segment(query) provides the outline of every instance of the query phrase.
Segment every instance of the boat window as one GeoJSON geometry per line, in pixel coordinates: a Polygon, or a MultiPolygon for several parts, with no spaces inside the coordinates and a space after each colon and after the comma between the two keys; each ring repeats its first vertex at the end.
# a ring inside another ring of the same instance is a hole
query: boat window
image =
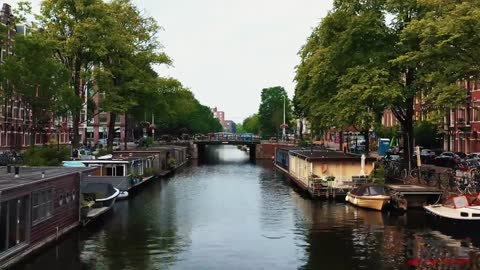
{"type": "Polygon", "coordinates": [[[27,226],[28,204],[27,206],[28,199],[28,195],[17,198],[7,201],[2,202],[0,206],[0,253],[14,247],[26,241],[27,228],[27,226]]]}
{"type": "Polygon", "coordinates": [[[469,214],[465,212],[461,212],[461,217],[468,217],[469,215],[469,214]]]}
{"type": "Polygon", "coordinates": [[[34,192],[32,196],[35,200],[32,200],[32,220],[34,224],[39,222],[53,215],[53,193],[52,189],[45,189],[47,190],[43,190],[35,192],[34,192]]]}
{"type": "Polygon", "coordinates": [[[119,165],[121,166],[116,166],[116,176],[124,176],[124,169],[123,165],[119,165]]]}
{"type": "Polygon", "coordinates": [[[369,190],[369,195],[384,195],[385,193],[384,188],[380,186],[371,186],[367,189],[369,190]]]}
{"type": "Polygon", "coordinates": [[[108,167],[104,168],[106,169],[106,176],[114,176],[113,169],[112,167],[108,167]]]}
{"type": "Polygon", "coordinates": [[[473,212],[472,217],[480,217],[480,214],[476,213],[474,213],[473,212]]]}

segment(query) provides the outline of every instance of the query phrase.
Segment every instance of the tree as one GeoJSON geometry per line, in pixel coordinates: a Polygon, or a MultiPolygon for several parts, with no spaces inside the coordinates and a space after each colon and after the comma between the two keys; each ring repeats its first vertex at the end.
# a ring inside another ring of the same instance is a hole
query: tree
{"type": "Polygon", "coordinates": [[[260,133],[260,122],[258,114],[253,114],[245,119],[242,124],[242,126],[245,132],[249,133],[258,134],[260,133]]]}
{"type": "Polygon", "coordinates": [[[437,148],[441,146],[438,142],[438,126],[434,123],[427,121],[417,121],[415,124],[414,135],[415,133],[415,143],[418,145],[428,148],[437,148]]]}
{"type": "Polygon", "coordinates": [[[289,123],[292,118],[292,109],[290,103],[290,101],[284,88],[277,86],[278,87],[267,88],[262,90],[261,99],[261,103],[259,109],[258,115],[260,124],[260,131],[262,135],[272,135],[276,134],[280,127],[283,123],[284,103],[285,101],[285,117],[286,115],[285,123],[289,123]]]}
{"type": "Polygon", "coordinates": [[[35,143],[35,136],[37,132],[43,132],[46,126],[61,110],[60,106],[61,96],[68,87],[68,72],[61,63],[53,55],[53,47],[50,41],[46,40],[33,29],[33,33],[23,36],[16,37],[15,44],[15,54],[7,58],[4,64],[0,66],[6,79],[10,82],[7,85],[11,92],[22,97],[22,100],[28,104],[32,114],[30,141],[32,147],[35,143]]]}
{"type": "Polygon", "coordinates": [[[411,0],[401,1],[387,0],[383,1],[335,0],[333,9],[313,32],[300,52],[301,62],[297,68],[295,97],[296,101],[314,126],[327,129],[333,126],[360,125],[363,131],[375,124],[384,108],[390,109],[400,124],[404,145],[405,160],[410,164],[414,143],[414,98],[423,97],[430,109],[439,110],[452,106],[465,99],[457,82],[465,78],[472,78],[478,71],[474,60],[478,55],[471,57],[471,53],[477,53],[479,48],[475,47],[478,15],[478,1],[446,2],[431,0],[421,1],[411,0]],[[465,58],[471,59],[470,64],[459,63],[465,58]],[[388,25],[385,14],[389,14],[392,23],[388,25]],[[470,35],[474,36],[473,40],[467,40],[470,35]]]}
{"type": "Polygon", "coordinates": [[[104,27],[104,21],[111,18],[106,4],[101,0],[44,0],[41,5],[41,13],[37,16],[42,33],[47,40],[53,44],[55,55],[69,72],[71,92],[64,94],[69,98],[65,100],[72,116],[73,124],[72,128],[73,136],[73,144],[78,146],[79,140],[80,113],[84,104],[84,99],[88,84],[92,83],[93,78],[92,74],[95,66],[97,66],[101,57],[105,55],[108,51],[104,43],[104,38],[112,30],[104,27]]]}

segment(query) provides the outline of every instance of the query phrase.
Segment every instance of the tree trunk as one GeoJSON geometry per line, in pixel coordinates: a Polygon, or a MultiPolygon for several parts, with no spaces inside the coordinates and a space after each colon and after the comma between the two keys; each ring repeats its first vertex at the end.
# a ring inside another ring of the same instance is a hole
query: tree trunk
{"type": "MultiPolygon", "coordinates": [[[[80,56],[77,56],[74,69],[74,79],[73,77],[74,89],[75,93],[78,98],[83,99],[83,92],[81,78],[81,68],[82,64],[80,60],[79,61],[80,56]]],[[[81,111],[75,111],[77,110],[73,111],[72,112],[73,115],[72,120],[73,120],[72,127],[73,136],[72,137],[73,139],[72,144],[74,148],[78,146],[80,141],[79,132],[80,119],[81,111]]]]}
{"type": "Polygon", "coordinates": [[[112,150],[115,133],[115,124],[117,115],[118,114],[114,112],[110,112],[110,117],[108,127],[107,145],[107,149],[110,150],[112,150]]]}
{"type": "Polygon", "coordinates": [[[343,142],[344,144],[343,139],[343,133],[341,130],[339,133],[340,138],[339,139],[339,148],[340,148],[339,150],[343,152],[345,152],[343,146],[343,142]]]}
{"type": "Polygon", "coordinates": [[[370,145],[369,130],[367,130],[363,132],[365,139],[365,155],[368,156],[370,151],[370,145]]]}
{"type": "MultiPolygon", "coordinates": [[[[414,109],[413,107],[415,98],[415,94],[411,94],[405,101],[405,118],[402,124],[403,144],[403,156],[405,161],[407,162],[406,167],[409,172],[412,168],[412,159],[414,144],[413,123],[414,109]]],[[[413,91],[415,76],[415,72],[413,68],[409,68],[406,73],[405,84],[406,90],[417,94],[417,91],[413,91]]]]}
{"type": "Polygon", "coordinates": [[[128,115],[126,112],[124,119],[125,122],[124,127],[124,149],[125,151],[128,150],[128,115]]]}
{"type": "Polygon", "coordinates": [[[299,133],[299,137],[300,141],[303,141],[303,118],[300,118],[300,122],[299,133]]]}

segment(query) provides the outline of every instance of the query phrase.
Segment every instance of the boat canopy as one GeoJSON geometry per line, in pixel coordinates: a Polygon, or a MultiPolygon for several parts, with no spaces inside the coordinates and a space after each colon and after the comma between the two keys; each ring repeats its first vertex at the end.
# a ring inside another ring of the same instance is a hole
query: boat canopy
{"type": "Polygon", "coordinates": [[[386,191],[384,187],[379,185],[363,185],[361,186],[356,188],[351,191],[351,194],[359,196],[371,196],[382,195],[386,195],[386,191]]]}
{"type": "Polygon", "coordinates": [[[84,167],[88,167],[85,164],[79,161],[63,161],[63,166],[66,167],[73,168],[84,167]]]}
{"type": "Polygon", "coordinates": [[[110,196],[116,192],[114,188],[111,184],[107,183],[86,183],[88,184],[82,186],[81,193],[86,194],[95,194],[97,199],[105,198],[110,196]]]}

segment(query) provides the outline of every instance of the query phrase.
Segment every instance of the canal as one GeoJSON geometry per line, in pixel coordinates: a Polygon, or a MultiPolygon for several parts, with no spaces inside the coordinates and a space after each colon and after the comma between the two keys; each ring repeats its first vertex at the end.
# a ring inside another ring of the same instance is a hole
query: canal
{"type": "Polygon", "coordinates": [[[422,211],[414,211],[401,215],[359,209],[341,202],[329,202],[313,201],[298,193],[283,175],[273,169],[270,162],[252,164],[248,159],[248,154],[229,146],[208,148],[208,157],[204,164],[193,164],[180,170],[171,178],[152,182],[128,201],[121,201],[116,204],[113,212],[87,227],[70,234],[59,243],[46,249],[36,256],[16,267],[16,269],[408,269],[408,265],[434,263],[425,259],[440,259],[437,263],[443,267],[455,265],[462,269],[461,263],[474,263],[480,246],[480,233],[476,230],[461,228],[455,225],[443,226],[427,218],[422,211]]]}

